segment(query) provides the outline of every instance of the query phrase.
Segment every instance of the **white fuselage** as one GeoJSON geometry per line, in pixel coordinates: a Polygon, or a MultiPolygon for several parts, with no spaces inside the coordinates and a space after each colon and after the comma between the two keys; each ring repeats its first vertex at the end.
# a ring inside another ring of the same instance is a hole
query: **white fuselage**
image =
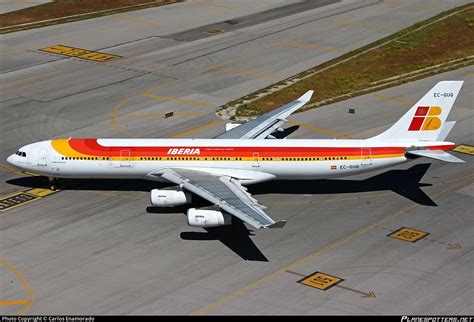
{"type": "Polygon", "coordinates": [[[25,156],[14,154],[7,159],[9,163],[24,170],[55,178],[104,178],[151,179],[150,174],[165,168],[178,168],[201,169],[215,174],[232,176],[248,184],[275,179],[314,179],[327,177],[346,176],[392,166],[408,160],[404,153],[406,148],[415,147],[450,149],[455,146],[448,142],[425,142],[413,140],[382,141],[364,140],[272,140],[196,139],[62,139],[44,141],[28,145],[19,149],[25,156]]]}

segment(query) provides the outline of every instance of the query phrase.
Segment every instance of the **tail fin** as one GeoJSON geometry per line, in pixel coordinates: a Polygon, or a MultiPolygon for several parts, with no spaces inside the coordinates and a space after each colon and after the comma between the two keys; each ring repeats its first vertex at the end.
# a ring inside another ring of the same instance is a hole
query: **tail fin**
{"type": "Polygon", "coordinates": [[[454,124],[446,121],[448,115],[452,107],[463,84],[463,81],[440,81],[399,120],[394,125],[384,132],[372,138],[374,140],[403,139],[413,139],[431,141],[439,140],[442,137],[446,137],[449,132],[452,128],[454,124]]]}

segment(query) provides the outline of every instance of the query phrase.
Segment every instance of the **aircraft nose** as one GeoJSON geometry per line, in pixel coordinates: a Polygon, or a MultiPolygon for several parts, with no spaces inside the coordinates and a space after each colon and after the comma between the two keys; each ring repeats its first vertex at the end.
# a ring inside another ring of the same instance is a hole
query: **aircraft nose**
{"type": "Polygon", "coordinates": [[[13,154],[9,156],[6,160],[7,163],[13,166],[15,166],[15,164],[14,160],[15,156],[13,154]]]}

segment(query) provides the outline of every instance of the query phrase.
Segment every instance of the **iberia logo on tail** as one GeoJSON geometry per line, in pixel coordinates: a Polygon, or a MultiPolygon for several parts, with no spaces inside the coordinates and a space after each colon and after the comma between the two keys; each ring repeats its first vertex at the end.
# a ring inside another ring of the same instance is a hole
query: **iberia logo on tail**
{"type": "Polygon", "coordinates": [[[439,129],[441,125],[441,121],[438,117],[442,111],[441,107],[437,106],[419,106],[417,109],[415,114],[409,127],[408,131],[426,131],[435,130],[439,129]]]}

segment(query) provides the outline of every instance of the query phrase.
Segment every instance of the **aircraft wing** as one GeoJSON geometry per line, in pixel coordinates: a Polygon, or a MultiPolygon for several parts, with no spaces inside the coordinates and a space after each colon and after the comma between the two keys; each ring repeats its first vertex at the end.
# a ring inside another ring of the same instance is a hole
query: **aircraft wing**
{"type": "Polygon", "coordinates": [[[207,200],[216,205],[222,210],[242,220],[257,229],[264,228],[281,228],[285,225],[286,221],[274,222],[263,210],[264,206],[260,205],[246,190],[237,180],[228,176],[218,176],[203,171],[175,168],[171,168],[162,170],[156,174],[169,181],[179,185],[183,188],[207,200]]]}
{"type": "Polygon", "coordinates": [[[215,137],[221,139],[258,139],[275,138],[269,135],[280,128],[287,121],[286,118],[307,103],[311,98],[314,91],[310,90],[296,100],[280,107],[270,112],[248,122],[238,126],[230,130],[215,137]]]}

